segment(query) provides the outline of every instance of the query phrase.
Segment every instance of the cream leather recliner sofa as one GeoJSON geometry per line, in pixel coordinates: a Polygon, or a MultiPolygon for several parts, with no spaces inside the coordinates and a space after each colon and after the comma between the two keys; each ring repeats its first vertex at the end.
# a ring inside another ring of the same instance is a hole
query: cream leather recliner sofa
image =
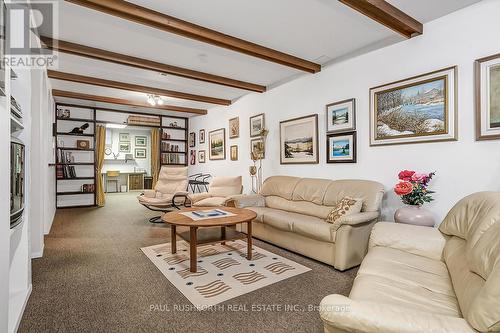
{"type": "MultiPolygon", "coordinates": [[[[383,185],[377,182],[365,180],[332,180],[283,176],[275,176],[265,179],[260,195],[246,195],[236,196],[226,203],[241,208],[246,207],[256,212],[257,216],[252,225],[252,236],[270,242],[279,246],[331,265],[340,270],[344,270],[360,264],[367,250],[369,235],[373,225],[379,217],[379,211],[384,191],[383,185]],[[363,203],[361,212],[346,217],[338,229],[325,220],[338,201],[346,196],[362,199],[363,203]]],[[[246,225],[237,225],[237,230],[246,232],[246,225]]]]}
{"type": "Polygon", "coordinates": [[[349,297],[338,295],[327,296],[321,301],[320,312],[326,332],[378,332],[382,333],[437,332],[443,333],[480,332],[500,332],[500,192],[482,192],[468,196],[457,203],[449,212],[438,229],[418,226],[381,222],[374,227],[370,240],[369,251],[360,267],[349,297]]]}
{"type": "Polygon", "coordinates": [[[236,176],[234,177],[215,177],[210,184],[208,192],[205,192],[193,194],[189,194],[188,197],[191,202],[193,206],[201,207],[202,206],[208,207],[221,206],[225,203],[227,199],[233,195],[241,194],[243,189],[242,184],[242,176],[236,176]]]}

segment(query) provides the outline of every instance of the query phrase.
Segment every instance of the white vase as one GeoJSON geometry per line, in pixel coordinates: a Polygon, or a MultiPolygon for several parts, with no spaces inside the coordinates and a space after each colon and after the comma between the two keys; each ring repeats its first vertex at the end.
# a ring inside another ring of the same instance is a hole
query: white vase
{"type": "Polygon", "coordinates": [[[416,205],[407,205],[396,210],[394,217],[396,223],[400,223],[416,225],[432,227],[435,225],[435,220],[433,214],[420,206],[416,205]]]}

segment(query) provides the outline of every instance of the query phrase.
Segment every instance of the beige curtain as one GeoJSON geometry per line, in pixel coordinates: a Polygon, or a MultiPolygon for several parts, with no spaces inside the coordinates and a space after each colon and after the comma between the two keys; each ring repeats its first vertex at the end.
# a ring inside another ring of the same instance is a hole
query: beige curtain
{"type": "Polygon", "coordinates": [[[157,128],[155,128],[151,130],[151,166],[152,182],[153,188],[154,188],[158,180],[159,173],[160,169],[160,158],[159,154],[160,154],[159,150],[160,138],[160,130],[157,128]]]}
{"type": "Polygon", "coordinates": [[[96,177],[97,181],[96,188],[96,204],[99,206],[104,206],[105,202],[104,186],[102,177],[101,172],[103,166],[105,150],[105,144],[106,128],[101,125],[97,125],[96,128],[96,177]]]}

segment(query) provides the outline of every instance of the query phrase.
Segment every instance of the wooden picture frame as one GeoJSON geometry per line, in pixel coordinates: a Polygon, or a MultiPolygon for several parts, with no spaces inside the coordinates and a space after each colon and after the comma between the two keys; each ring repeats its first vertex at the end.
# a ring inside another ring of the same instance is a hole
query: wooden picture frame
{"type": "Polygon", "coordinates": [[[135,136],[135,146],[138,147],[146,147],[147,145],[147,136],[135,136]]]}
{"type": "Polygon", "coordinates": [[[198,153],[198,163],[205,163],[206,161],[206,151],[204,150],[199,150],[198,153]]]}
{"type": "Polygon", "coordinates": [[[191,148],[196,146],[196,133],[194,132],[190,132],[189,135],[189,147],[191,148]]]}
{"type": "Polygon", "coordinates": [[[231,161],[237,161],[238,159],[238,146],[236,145],[231,145],[230,148],[230,157],[231,161]]]}
{"type": "Polygon", "coordinates": [[[261,132],[265,127],[265,115],[266,114],[262,113],[253,116],[249,118],[250,132],[250,137],[255,137],[260,136],[261,132]]]}
{"type": "Polygon", "coordinates": [[[313,114],[305,116],[291,119],[280,122],[280,164],[319,164],[318,124],[318,114],[313,114]]]}
{"type": "Polygon", "coordinates": [[[229,138],[231,139],[240,137],[239,136],[239,117],[237,117],[229,119],[229,138]]]}
{"type": "Polygon", "coordinates": [[[254,151],[254,149],[260,142],[262,145],[262,153],[260,157],[260,159],[265,159],[265,146],[263,138],[259,137],[260,138],[255,138],[250,140],[250,151],[251,155],[254,151]]]}
{"type": "Polygon", "coordinates": [[[355,98],[354,98],[344,100],[332,103],[326,105],[325,109],[326,119],[326,132],[331,133],[348,132],[356,130],[356,107],[355,98]]]}
{"type": "Polygon", "coordinates": [[[457,102],[457,65],[443,69],[401,80],[376,87],[370,89],[370,146],[374,146],[447,141],[456,141],[458,137],[457,102]]]}
{"type": "Polygon", "coordinates": [[[225,127],[220,129],[214,130],[209,132],[209,160],[226,160],[226,155],[225,146],[226,148],[225,127]]]}
{"type": "Polygon", "coordinates": [[[326,136],[327,141],[326,145],[327,149],[326,159],[327,163],[356,163],[357,157],[357,136],[355,131],[350,132],[330,134],[326,136]]]}
{"type": "Polygon", "coordinates": [[[493,140],[500,139],[500,53],[475,60],[474,64],[475,88],[475,103],[476,125],[476,140],[493,140]]]}
{"type": "Polygon", "coordinates": [[[205,142],[205,129],[201,129],[200,131],[199,129],[199,142],[200,144],[204,144],[205,142]]]}

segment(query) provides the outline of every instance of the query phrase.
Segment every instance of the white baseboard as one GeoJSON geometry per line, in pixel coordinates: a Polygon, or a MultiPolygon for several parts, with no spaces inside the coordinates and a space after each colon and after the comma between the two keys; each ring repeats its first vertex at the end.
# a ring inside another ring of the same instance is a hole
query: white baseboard
{"type": "Polygon", "coordinates": [[[41,250],[36,252],[32,252],[31,255],[31,259],[39,258],[43,257],[44,248],[44,244],[42,244],[41,250]]]}
{"type": "MultiPolygon", "coordinates": [[[[11,320],[15,321],[12,327],[9,322],[9,332],[11,333],[15,333],[17,332],[24,312],[29,298],[31,294],[32,290],[32,284],[29,284],[29,285],[28,289],[24,292],[23,293],[23,300],[19,300],[19,302],[22,302],[18,308],[14,307],[14,309],[16,313],[9,313],[9,321],[11,320]],[[14,316],[16,317],[11,317],[14,316]]],[[[18,296],[21,297],[21,295],[18,296]]]]}

